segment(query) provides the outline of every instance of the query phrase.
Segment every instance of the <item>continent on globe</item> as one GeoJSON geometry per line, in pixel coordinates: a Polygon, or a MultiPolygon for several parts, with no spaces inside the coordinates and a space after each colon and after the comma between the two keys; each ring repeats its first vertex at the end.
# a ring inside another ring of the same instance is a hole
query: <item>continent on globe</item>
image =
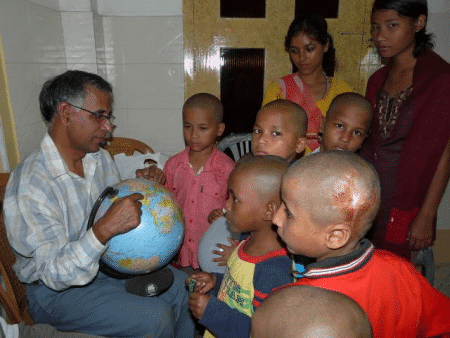
{"type": "Polygon", "coordinates": [[[142,207],[141,223],[134,229],[126,233],[115,236],[108,243],[108,247],[100,259],[111,268],[119,272],[129,274],[142,274],[151,272],[167,265],[177,253],[183,240],[184,232],[184,218],[181,209],[171,193],[160,184],[139,178],[122,181],[114,186],[120,192],[114,197],[105,199],[98,210],[95,221],[102,217],[116,199],[138,192],[144,196],[141,201],[142,207]]]}
{"type": "Polygon", "coordinates": [[[156,270],[160,265],[159,258],[158,256],[155,256],[148,259],[132,259],[128,258],[124,259],[118,259],[118,264],[123,268],[132,271],[141,271],[151,269],[150,271],[156,270]]]}

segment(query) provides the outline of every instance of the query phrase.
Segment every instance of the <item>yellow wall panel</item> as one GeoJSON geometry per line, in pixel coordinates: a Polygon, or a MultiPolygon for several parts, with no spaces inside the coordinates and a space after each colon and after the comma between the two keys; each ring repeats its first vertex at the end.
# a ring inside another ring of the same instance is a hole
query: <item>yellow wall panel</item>
{"type": "MultiPolygon", "coordinates": [[[[266,0],[266,18],[255,19],[237,18],[220,18],[220,0],[183,0],[184,14],[185,78],[185,96],[188,97],[193,94],[202,91],[220,95],[220,47],[237,48],[265,48],[265,72],[264,87],[274,80],[291,72],[291,66],[288,55],[284,49],[284,38],[290,23],[294,19],[295,2],[291,0],[266,0]]],[[[361,67],[361,63],[368,51],[369,45],[370,12],[372,0],[340,0],[339,19],[327,19],[329,30],[334,40],[337,53],[338,66],[336,74],[344,79],[358,92],[364,93],[368,74],[363,73],[367,67],[361,67]]]]}
{"type": "Polygon", "coordinates": [[[14,169],[19,162],[20,158],[19,155],[19,151],[15,126],[15,122],[13,112],[12,105],[9,93],[9,89],[3,45],[1,35],[0,36],[0,115],[3,126],[3,131],[10,170],[14,169]]]}

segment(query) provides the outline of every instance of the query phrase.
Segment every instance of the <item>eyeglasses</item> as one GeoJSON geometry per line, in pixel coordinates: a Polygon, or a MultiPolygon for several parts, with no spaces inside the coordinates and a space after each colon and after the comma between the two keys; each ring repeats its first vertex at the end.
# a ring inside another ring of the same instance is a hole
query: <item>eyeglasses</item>
{"type": "Polygon", "coordinates": [[[94,112],[78,106],[72,104],[68,102],[67,102],[69,105],[73,107],[90,113],[96,117],[101,123],[105,121],[107,121],[112,124],[114,123],[115,118],[112,114],[108,115],[103,114],[104,111],[100,111],[94,112]]]}

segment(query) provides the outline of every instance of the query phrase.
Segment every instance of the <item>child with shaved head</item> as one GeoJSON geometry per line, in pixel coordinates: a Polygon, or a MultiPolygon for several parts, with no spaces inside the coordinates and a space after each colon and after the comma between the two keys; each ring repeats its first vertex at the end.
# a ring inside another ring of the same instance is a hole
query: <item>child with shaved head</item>
{"type": "Polygon", "coordinates": [[[371,123],[373,111],[371,104],[363,95],[351,92],[340,94],[333,99],[326,115],[322,120],[319,128],[320,142],[320,147],[311,153],[316,153],[321,151],[338,150],[345,150],[355,152],[360,149],[368,133],[371,123]]]}
{"type": "Polygon", "coordinates": [[[190,307],[193,314],[208,329],[204,337],[248,337],[250,333],[250,320],[255,310],[264,299],[277,287],[293,281],[292,272],[292,264],[285,249],[279,239],[272,223],[272,218],[280,204],[280,191],[281,179],[289,164],[286,160],[276,156],[254,156],[241,161],[231,173],[229,179],[229,198],[226,203],[226,217],[232,230],[240,232],[247,232],[251,234],[236,247],[227,263],[227,268],[224,275],[202,272],[190,276],[197,281],[195,292],[190,295],[190,307]],[[213,295],[205,294],[214,288],[213,295]]]}
{"type": "Polygon", "coordinates": [[[182,267],[199,268],[197,253],[198,244],[203,234],[209,227],[208,214],[215,209],[223,207],[227,196],[227,183],[228,177],[235,164],[230,158],[215,147],[217,138],[221,136],[225,126],[222,121],[223,115],[223,107],[221,101],[212,94],[200,93],[192,96],[185,102],[182,113],[183,119],[183,134],[186,145],[186,149],[170,158],[166,163],[163,170],[166,178],[165,186],[172,192],[182,208],[185,218],[185,233],[184,240],[177,259],[177,266],[182,267]]]}
{"type": "Polygon", "coordinates": [[[306,144],[307,115],[302,107],[295,103],[284,99],[278,99],[267,104],[261,108],[256,117],[252,135],[252,155],[277,155],[291,162],[299,158],[300,154],[305,150],[306,144]]]}
{"type": "Polygon", "coordinates": [[[356,154],[346,151],[329,151],[310,155],[295,162],[284,175],[281,190],[282,204],[272,220],[278,227],[278,232],[290,252],[314,258],[315,262],[307,265],[296,284],[316,286],[344,293],[355,301],[366,311],[372,326],[374,337],[431,337],[450,333],[450,299],[441,294],[428,283],[409,262],[389,252],[375,249],[369,241],[363,238],[370,227],[376,215],[380,201],[380,186],[378,177],[373,167],[356,154]]]}
{"type": "MultiPolygon", "coordinates": [[[[253,155],[275,155],[283,158],[290,162],[292,162],[299,158],[306,148],[306,133],[308,121],[305,110],[297,104],[291,101],[283,99],[279,99],[270,102],[261,108],[257,114],[252,134],[251,149],[251,153],[245,155],[243,159],[253,155]]],[[[218,244],[219,249],[212,252],[220,257],[212,259],[220,265],[225,265],[233,250],[237,242],[230,237],[229,240],[233,245],[218,244]]],[[[218,218],[224,215],[223,209],[216,209],[208,216],[208,221],[212,223],[218,218]]]]}
{"type": "Polygon", "coordinates": [[[252,318],[252,338],[331,338],[372,338],[372,333],[370,323],[367,316],[362,308],[350,298],[341,293],[309,286],[302,285],[283,288],[271,294],[257,310],[252,318]]]}

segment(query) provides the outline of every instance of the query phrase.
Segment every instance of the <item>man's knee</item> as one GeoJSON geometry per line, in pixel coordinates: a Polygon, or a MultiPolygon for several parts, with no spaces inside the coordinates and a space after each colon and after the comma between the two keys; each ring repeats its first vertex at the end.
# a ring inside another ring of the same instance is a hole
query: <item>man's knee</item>
{"type": "MultiPolygon", "coordinates": [[[[176,322],[176,317],[171,306],[161,306],[158,311],[154,311],[154,309],[150,309],[147,311],[143,311],[140,313],[131,315],[128,322],[129,327],[128,335],[132,332],[134,337],[165,337],[169,338],[174,337],[176,322]]],[[[152,298],[147,300],[151,302],[152,298]]]]}

